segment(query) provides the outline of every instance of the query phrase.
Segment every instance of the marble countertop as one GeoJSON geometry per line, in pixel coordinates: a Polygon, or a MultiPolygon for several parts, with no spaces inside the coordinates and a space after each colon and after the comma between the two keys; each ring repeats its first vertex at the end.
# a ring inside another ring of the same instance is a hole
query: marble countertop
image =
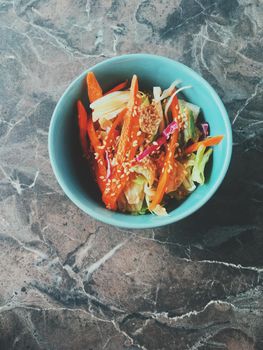
{"type": "Polygon", "coordinates": [[[165,349],[186,350],[240,350],[263,349],[263,295],[262,291],[263,241],[263,117],[263,5],[262,0],[129,0],[22,0],[0,0],[0,259],[0,349],[91,350],[158,350],[165,349]],[[234,142],[232,163],[224,182],[213,198],[200,210],[189,218],[170,226],[152,230],[129,231],[115,228],[97,222],[82,212],[66,198],[56,181],[51,169],[47,149],[48,129],[51,116],[59,97],[70,82],[86,68],[107,58],[123,53],[145,52],[163,55],[180,61],[191,67],[209,81],[224,101],[232,122],[234,142]]]}

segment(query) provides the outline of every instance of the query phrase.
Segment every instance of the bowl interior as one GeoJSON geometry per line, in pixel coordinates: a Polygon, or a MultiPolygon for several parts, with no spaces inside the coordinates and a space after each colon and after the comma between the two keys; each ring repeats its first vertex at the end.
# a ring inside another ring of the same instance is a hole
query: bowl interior
{"type": "Polygon", "coordinates": [[[126,214],[112,212],[105,209],[100,199],[100,194],[91,176],[86,162],[82,159],[81,154],[78,134],[76,102],[80,97],[87,107],[88,101],[85,81],[86,71],[72,83],[63,95],[57,105],[52,118],[49,133],[49,150],[51,162],[54,172],[62,188],[72,201],[83,210],[97,219],[118,226],[136,228],[156,227],[176,221],[187,216],[196,210],[208,200],[219,186],[227,170],[231,154],[232,141],[229,120],[223,104],[217,95],[207,82],[189,68],[175,61],[170,60],[163,57],[147,55],[129,55],[118,57],[101,63],[91,68],[94,72],[104,91],[106,91],[116,84],[126,79],[130,79],[134,73],[139,76],[139,85],[141,89],[150,89],[154,86],[160,86],[165,89],[176,79],[180,79],[183,85],[192,85],[192,88],[184,91],[184,97],[189,101],[200,106],[203,116],[210,126],[211,135],[224,134],[224,139],[218,146],[214,148],[212,166],[210,166],[210,175],[204,185],[200,186],[175,209],[171,211],[167,217],[158,217],[153,215],[141,216],[133,216],[126,214]]]}

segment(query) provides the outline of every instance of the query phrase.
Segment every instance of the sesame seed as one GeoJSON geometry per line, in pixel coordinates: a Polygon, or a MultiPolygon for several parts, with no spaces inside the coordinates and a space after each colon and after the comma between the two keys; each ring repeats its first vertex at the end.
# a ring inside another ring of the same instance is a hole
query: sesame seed
{"type": "Polygon", "coordinates": [[[115,195],[114,191],[113,193],[111,193],[110,197],[111,195],[111,197],[115,196],[115,195]]]}
{"type": "Polygon", "coordinates": [[[98,178],[103,179],[104,179],[104,176],[101,176],[98,178]]]}
{"type": "Polygon", "coordinates": [[[126,175],[123,174],[119,177],[122,178],[126,175]]]}
{"type": "Polygon", "coordinates": [[[139,136],[143,133],[140,131],[139,131],[137,132],[137,136],[139,136]]]}
{"type": "Polygon", "coordinates": [[[153,145],[157,146],[159,144],[155,141],[154,140],[153,145]]]}
{"type": "Polygon", "coordinates": [[[121,186],[121,184],[119,184],[118,183],[117,188],[120,188],[121,186]]]}
{"type": "Polygon", "coordinates": [[[139,144],[138,143],[136,139],[135,142],[134,140],[132,146],[135,147],[139,144]]]}

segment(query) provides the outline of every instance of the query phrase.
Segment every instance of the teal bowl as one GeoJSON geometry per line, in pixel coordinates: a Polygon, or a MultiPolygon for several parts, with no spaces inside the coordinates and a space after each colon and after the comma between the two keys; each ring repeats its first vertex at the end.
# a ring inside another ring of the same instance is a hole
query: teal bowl
{"type": "Polygon", "coordinates": [[[116,57],[105,61],[90,68],[73,81],[61,97],[54,111],[49,128],[49,154],[52,167],[57,180],[65,193],[80,209],[96,219],[108,224],[121,227],[138,229],[158,227],[176,222],[188,216],[204,205],[213,195],[223,180],[228,168],[232,151],[232,134],[231,127],[227,113],[223,104],[216,92],[202,77],[186,66],[173,60],[163,57],[145,54],[133,54],[116,57]],[[84,103],[88,104],[85,82],[85,77],[88,71],[93,71],[105,91],[120,82],[137,74],[139,78],[139,84],[141,88],[145,88],[155,86],[168,87],[173,80],[180,79],[184,85],[191,85],[192,88],[184,91],[184,95],[187,100],[201,107],[205,120],[209,123],[211,135],[224,134],[224,139],[218,146],[214,147],[213,157],[210,164],[209,175],[205,184],[199,187],[178,206],[169,212],[168,216],[156,216],[151,214],[136,216],[110,211],[105,208],[101,200],[96,186],[89,172],[87,165],[82,158],[78,136],[76,102],[80,97],[84,103]]]}

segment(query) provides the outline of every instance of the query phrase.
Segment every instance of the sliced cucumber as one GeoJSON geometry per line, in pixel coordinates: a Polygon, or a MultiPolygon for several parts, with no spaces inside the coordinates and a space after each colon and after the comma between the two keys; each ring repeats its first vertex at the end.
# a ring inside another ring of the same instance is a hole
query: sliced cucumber
{"type": "Polygon", "coordinates": [[[187,108],[187,109],[192,111],[195,122],[196,121],[198,116],[200,112],[200,107],[189,102],[187,102],[181,99],[179,99],[179,105],[180,109],[182,109],[187,108]]]}

